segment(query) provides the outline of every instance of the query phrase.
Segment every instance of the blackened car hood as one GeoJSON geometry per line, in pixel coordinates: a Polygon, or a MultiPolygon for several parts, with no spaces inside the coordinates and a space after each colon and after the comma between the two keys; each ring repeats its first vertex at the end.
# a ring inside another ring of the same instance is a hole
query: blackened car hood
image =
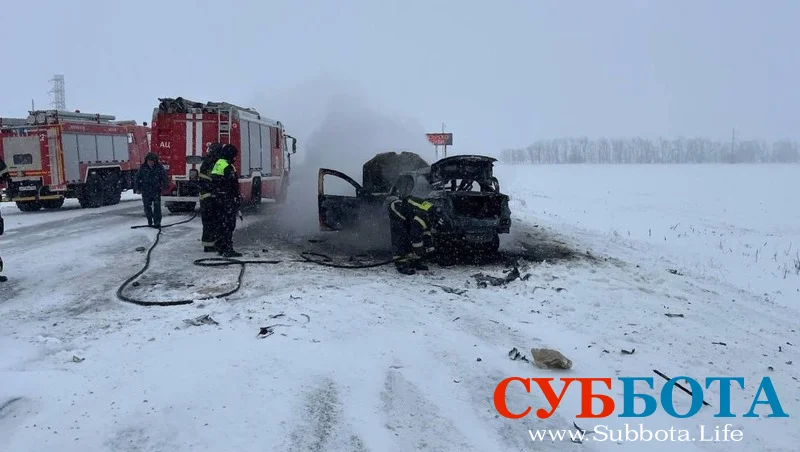
{"type": "Polygon", "coordinates": [[[432,164],[431,167],[430,178],[432,183],[440,182],[455,179],[488,180],[493,177],[493,163],[498,160],[491,157],[476,155],[458,155],[444,158],[432,164]]]}

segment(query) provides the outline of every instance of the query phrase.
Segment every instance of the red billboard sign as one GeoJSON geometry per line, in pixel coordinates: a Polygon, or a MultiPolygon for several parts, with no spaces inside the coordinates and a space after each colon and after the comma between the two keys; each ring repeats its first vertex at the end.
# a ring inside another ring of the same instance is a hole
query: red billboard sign
{"type": "Polygon", "coordinates": [[[453,144],[453,133],[427,133],[427,138],[430,143],[437,146],[449,146],[453,144]]]}

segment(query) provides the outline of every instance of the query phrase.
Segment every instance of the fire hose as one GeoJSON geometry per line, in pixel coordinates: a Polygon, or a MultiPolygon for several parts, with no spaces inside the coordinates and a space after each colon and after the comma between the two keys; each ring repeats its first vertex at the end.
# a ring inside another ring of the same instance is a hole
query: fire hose
{"type": "MultiPolygon", "coordinates": [[[[137,272],[122,283],[117,290],[116,295],[121,301],[147,307],[152,306],[176,306],[192,304],[196,301],[225,298],[239,291],[242,286],[246,265],[256,265],[277,264],[283,262],[279,260],[248,260],[218,257],[197,259],[193,261],[193,265],[204,267],[219,267],[236,265],[240,266],[236,286],[231,290],[215,295],[200,298],[165,301],[149,301],[137,299],[124,295],[125,289],[134,281],[148,270],[151,262],[151,256],[153,251],[159,243],[163,229],[191,222],[197,217],[197,211],[188,219],[162,226],[157,228],[147,225],[132,226],[131,229],[146,228],[152,228],[159,229],[155,239],[146,253],[144,266],[137,272]]],[[[374,268],[393,263],[395,258],[368,264],[338,264],[312,258],[311,255],[330,260],[330,256],[310,251],[304,251],[299,254],[304,260],[296,262],[306,262],[328,267],[348,269],[359,269],[374,268]]]]}
{"type": "MultiPolygon", "coordinates": [[[[166,228],[187,223],[195,219],[197,215],[196,211],[190,218],[174,223],[159,227],[155,240],[147,251],[144,267],[125,281],[118,289],[116,293],[117,297],[123,301],[141,306],[176,306],[193,304],[196,300],[217,299],[227,297],[239,291],[242,285],[245,269],[248,264],[276,264],[282,262],[278,260],[246,260],[230,258],[203,258],[194,260],[193,264],[197,266],[206,267],[216,267],[236,265],[240,265],[240,269],[237,279],[237,284],[233,289],[220,294],[194,299],[190,299],[166,301],[149,301],[134,299],[123,294],[126,287],[145,272],[147,271],[150,265],[152,252],[159,243],[163,228],[166,228]]],[[[131,226],[132,229],[152,227],[148,225],[131,226]]]]}

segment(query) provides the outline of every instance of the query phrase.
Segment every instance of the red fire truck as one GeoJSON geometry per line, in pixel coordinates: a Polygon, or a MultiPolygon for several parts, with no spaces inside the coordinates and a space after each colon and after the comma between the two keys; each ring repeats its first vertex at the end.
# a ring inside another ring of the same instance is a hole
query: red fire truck
{"type": "Polygon", "coordinates": [[[149,128],[145,125],[138,125],[133,121],[115,121],[115,116],[52,110],[33,110],[25,121],[11,119],[0,122],[0,154],[9,168],[12,180],[6,190],[8,198],[22,211],[36,211],[42,208],[51,209],[61,208],[66,198],[78,198],[81,207],[95,207],[119,203],[122,191],[133,188],[134,176],[149,149],[149,128]]]}
{"type": "Polygon", "coordinates": [[[258,204],[263,201],[279,203],[285,202],[291,166],[291,155],[297,152],[296,138],[286,134],[282,122],[263,117],[258,111],[224,102],[208,102],[204,104],[178,97],[174,98],[160,98],[158,107],[154,109],[151,125],[152,129],[151,150],[159,154],[170,178],[170,187],[162,193],[167,208],[172,212],[194,211],[199,198],[199,168],[208,146],[215,142],[235,145],[240,151],[234,165],[240,179],[241,192],[244,203],[258,204]],[[288,139],[292,142],[289,150],[288,139]]]}

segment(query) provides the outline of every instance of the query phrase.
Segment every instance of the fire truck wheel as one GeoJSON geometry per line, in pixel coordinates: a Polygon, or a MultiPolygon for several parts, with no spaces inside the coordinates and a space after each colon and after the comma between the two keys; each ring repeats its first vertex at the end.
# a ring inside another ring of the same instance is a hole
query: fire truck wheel
{"type": "Polygon", "coordinates": [[[64,197],[58,199],[50,200],[46,200],[41,202],[43,208],[48,209],[58,209],[62,207],[65,201],[64,197]]]}
{"type": "Polygon", "coordinates": [[[105,176],[105,182],[103,186],[103,205],[115,205],[119,203],[121,199],[121,190],[119,178],[116,173],[110,173],[105,176]]]}
{"type": "Polygon", "coordinates": [[[100,175],[95,173],[89,175],[86,182],[83,186],[78,198],[80,206],[83,208],[95,208],[101,206],[103,200],[102,179],[100,175]]]}
{"type": "Polygon", "coordinates": [[[42,206],[39,202],[33,201],[27,201],[23,202],[15,202],[19,210],[25,212],[32,212],[40,210],[42,206]]]}

